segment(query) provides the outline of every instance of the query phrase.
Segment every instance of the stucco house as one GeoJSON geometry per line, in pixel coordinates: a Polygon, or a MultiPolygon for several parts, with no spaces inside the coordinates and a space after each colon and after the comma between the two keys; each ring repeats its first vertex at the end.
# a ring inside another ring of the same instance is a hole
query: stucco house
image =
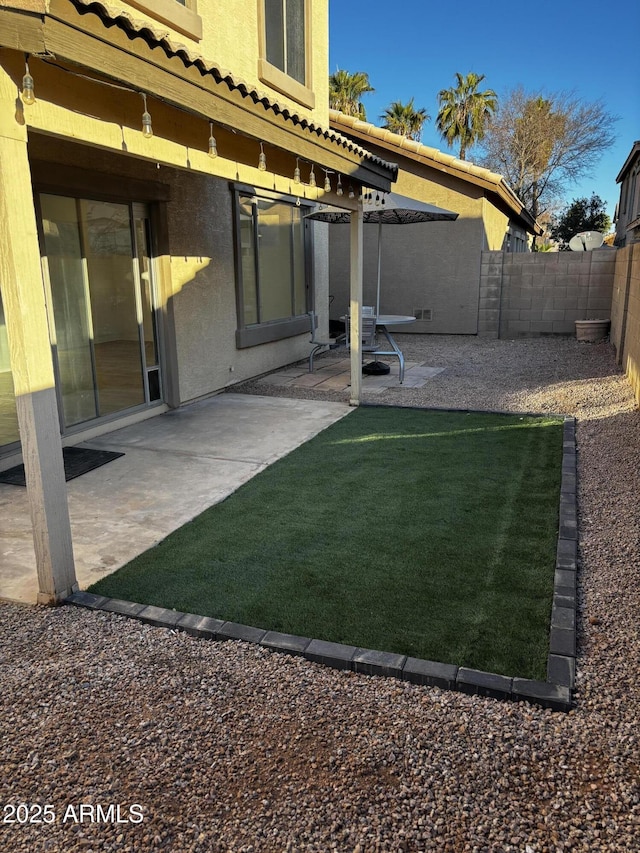
{"type": "Polygon", "coordinates": [[[614,246],[621,247],[640,240],[640,141],[635,141],[627,158],[615,181],[620,185],[620,198],[617,205],[614,219],[616,227],[614,246]]]}
{"type": "MultiPolygon", "coordinates": [[[[529,252],[531,236],[542,234],[542,229],[500,175],[369,123],[330,110],[330,125],[333,130],[349,137],[380,157],[390,159],[400,166],[394,192],[459,213],[456,222],[436,222],[383,228],[383,257],[381,273],[381,312],[414,315],[418,321],[402,331],[421,333],[475,334],[480,331],[479,298],[481,251],[486,250],[516,252],[529,252]]],[[[334,319],[344,313],[348,292],[348,282],[345,276],[349,255],[348,229],[337,225],[330,230],[330,294],[334,297],[331,308],[334,319]]],[[[377,275],[376,226],[365,226],[365,301],[371,294],[377,275]]]]}
{"type": "Polygon", "coordinates": [[[362,224],[357,202],[363,186],[388,192],[398,169],[330,126],[328,111],[328,0],[103,0],[0,0],[0,467],[24,460],[42,602],[59,600],[76,587],[61,447],[217,392],[234,383],[309,355],[309,309],[316,308],[327,326],[328,282],[327,226],[314,226],[303,217],[318,199],[352,210],[352,294],[357,302],[361,288],[362,224]]]}

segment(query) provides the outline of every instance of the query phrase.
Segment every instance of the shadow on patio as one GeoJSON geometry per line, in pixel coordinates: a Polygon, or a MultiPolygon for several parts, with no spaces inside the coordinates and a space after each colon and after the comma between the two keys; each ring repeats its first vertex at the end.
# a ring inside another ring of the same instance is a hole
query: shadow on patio
{"type": "MultiPolygon", "coordinates": [[[[66,484],[67,488],[77,577],[81,590],[113,571],[160,540],[211,505],[223,499],[258,472],[346,414],[350,408],[342,403],[266,397],[229,393],[198,402],[86,442],[87,446],[124,452],[123,456],[66,484]]],[[[29,509],[25,488],[0,483],[0,597],[30,603],[37,599],[37,579],[29,509]]]]}

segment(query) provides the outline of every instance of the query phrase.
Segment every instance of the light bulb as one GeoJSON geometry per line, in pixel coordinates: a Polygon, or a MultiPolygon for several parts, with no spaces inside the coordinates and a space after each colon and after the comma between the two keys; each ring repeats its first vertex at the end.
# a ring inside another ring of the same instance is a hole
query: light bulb
{"type": "Polygon", "coordinates": [[[350,184],[348,195],[349,199],[353,199],[355,197],[355,193],[352,186],[350,184]]]}
{"type": "Polygon", "coordinates": [[[153,132],[151,118],[150,114],[146,110],[142,116],[142,133],[145,138],[150,138],[153,136],[153,132]]]}
{"type": "Polygon", "coordinates": [[[341,182],[341,177],[342,176],[338,175],[337,186],[336,193],[338,196],[342,196],[344,191],[343,190],[341,182]]]}
{"type": "Polygon", "coordinates": [[[213,125],[214,124],[210,123],[210,134],[208,142],[208,156],[213,159],[218,156],[216,139],[213,134],[213,125]]]}
{"type": "Polygon", "coordinates": [[[293,178],[294,180],[294,184],[300,184],[301,180],[301,174],[299,166],[299,158],[296,158],[296,166],[294,170],[293,178]]]}
{"type": "Polygon", "coordinates": [[[258,164],[258,169],[261,171],[266,171],[267,165],[266,160],[266,156],[263,149],[263,144],[261,141],[260,146],[260,152],[258,164]]]}
{"type": "Polygon", "coordinates": [[[328,173],[325,173],[324,191],[326,192],[330,192],[331,190],[331,184],[328,173]]]}
{"type": "Polygon", "coordinates": [[[316,187],[316,181],[313,164],[311,168],[309,179],[309,186],[312,187],[316,187]]]}
{"type": "Polygon", "coordinates": [[[26,72],[22,81],[22,91],[21,96],[22,100],[25,105],[31,105],[35,103],[34,81],[29,72],[28,65],[26,65],[26,72]]]}
{"type": "Polygon", "coordinates": [[[145,138],[150,138],[153,136],[153,132],[151,116],[147,110],[147,105],[146,96],[143,92],[142,95],[144,106],[144,110],[142,116],[142,133],[145,138]]]}

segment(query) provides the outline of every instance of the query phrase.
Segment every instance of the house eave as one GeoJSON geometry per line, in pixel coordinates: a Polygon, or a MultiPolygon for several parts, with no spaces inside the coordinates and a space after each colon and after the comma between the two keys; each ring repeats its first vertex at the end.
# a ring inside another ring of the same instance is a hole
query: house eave
{"type": "Polygon", "coordinates": [[[401,155],[472,184],[496,195],[511,215],[517,218],[529,233],[539,236],[543,234],[544,230],[529,212],[501,175],[467,161],[462,160],[436,149],[374,125],[346,115],[334,110],[330,110],[330,125],[335,129],[353,136],[361,141],[369,141],[396,155],[401,155]]]}
{"type": "Polygon", "coordinates": [[[640,140],[635,141],[629,154],[624,164],[616,178],[616,183],[621,183],[623,180],[627,172],[631,167],[636,158],[640,155],[640,140]]]}
{"type": "Polygon", "coordinates": [[[173,40],[169,33],[100,0],[47,0],[44,12],[42,3],[0,1],[3,11],[0,21],[0,46],[62,61],[146,93],[191,114],[215,121],[235,132],[260,140],[333,171],[341,173],[366,186],[387,191],[397,176],[397,166],[374,155],[349,138],[330,128],[325,128],[281,103],[184,45],[173,40]]]}

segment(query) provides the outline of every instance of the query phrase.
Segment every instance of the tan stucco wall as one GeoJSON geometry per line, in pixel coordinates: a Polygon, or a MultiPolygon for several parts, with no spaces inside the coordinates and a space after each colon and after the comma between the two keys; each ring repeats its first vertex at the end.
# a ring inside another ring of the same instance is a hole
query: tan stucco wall
{"type": "MultiPolygon", "coordinates": [[[[168,215],[173,293],[171,297],[175,329],[180,402],[192,400],[240,381],[308,356],[310,350],[308,334],[249,348],[237,349],[235,335],[237,325],[234,254],[232,230],[232,194],[227,183],[213,179],[202,179],[184,172],[175,172],[171,177],[172,200],[168,206],[168,215]]],[[[326,302],[326,247],[316,240],[318,300],[326,302]]]]}
{"type": "MultiPolygon", "coordinates": [[[[426,333],[475,334],[477,329],[481,252],[488,247],[501,248],[509,218],[484,199],[481,188],[408,159],[401,168],[393,191],[459,213],[456,222],[433,222],[421,224],[383,227],[383,245],[381,269],[381,312],[412,315],[416,309],[430,309],[432,318],[403,328],[404,332],[426,333]]],[[[331,307],[332,320],[340,316],[348,302],[348,227],[339,225],[330,228],[330,292],[335,298],[331,307]]],[[[365,304],[374,304],[377,275],[377,226],[366,225],[364,258],[365,304]]]]}
{"type": "Polygon", "coordinates": [[[640,406],[640,243],[634,243],[617,251],[613,292],[611,338],[616,349],[618,361],[624,370],[633,387],[637,402],[640,406]]]}
{"type": "MultiPolygon", "coordinates": [[[[258,69],[259,45],[259,4],[265,0],[226,0],[222,3],[218,0],[197,0],[197,11],[202,23],[202,38],[197,40],[173,28],[165,22],[154,18],[153,14],[123,0],[110,0],[110,5],[128,12],[134,18],[148,21],[156,30],[168,32],[174,43],[184,44],[195,54],[200,54],[223,69],[230,71],[236,80],[242,80],[303,116],[312,118],[324,126],[328,125],[328,0],[310,0],[305,7],[310,18],[309,27],[311,86],[316,96],[316,105],[313,109],[272,88],[260,78],[258,69]]],[[[153,9],[153,0],[147,0],[146,5],[153,9]]]]}

